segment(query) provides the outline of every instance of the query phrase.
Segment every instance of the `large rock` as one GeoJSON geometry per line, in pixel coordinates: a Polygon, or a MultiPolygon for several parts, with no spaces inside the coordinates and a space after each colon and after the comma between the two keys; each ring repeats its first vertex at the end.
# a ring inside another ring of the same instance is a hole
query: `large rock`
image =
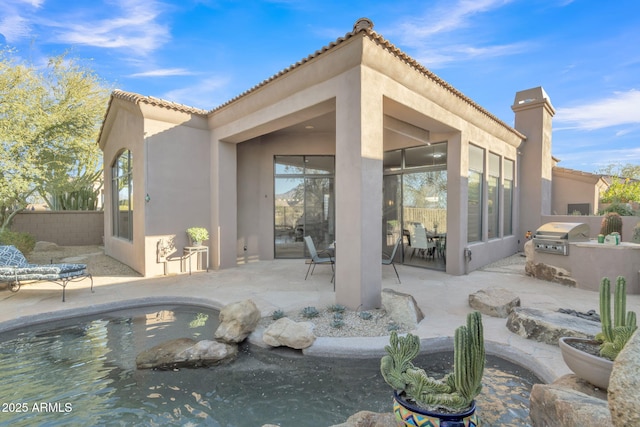
{"type": "Polygon", "coordinates": [[[263,334],[263,341],[272,347],[285,346],[296,349],[305,349],[312,345],[316,338],[313,332],[313,324],[308,322],[296,322],[286,317],[279,319],[267,327],[263,334]]]}
{"type": "Polygon", "coordinates": [[[544,310],[529,308],[517,307],[512,310],[508,317],[506,326],[509,330],[525,338],[531,339],[553,345],[558,345],[559,338],[564,337],[593,338],[601,329],[600,323],[550,310],[544,310]]]}
{"type": "Polygon", "coordinates": [[[614,426],[640,426],[640,330],[637,330],[614,361],[612,373],[610,377],[608,392],[609,392],[609,407],[612,417],[614,426]]]}
{"type": "Polygon", "coordinates": [[[180,338],[173,340],[167,341],[142,352],[136,358],[136,365],[138,369],[169,369],[181,367],[197,367],[214,365],[235,358],[238,352],[237,346],[232,346],[227,344],[214,341],[203,341],[197,342],[190,338],[180,338]]]}
{"type": "Polygon", "coordinates": [[[391,319],[395,322],[409,329],[413,329],[417,328],[418,324],[424,317],[413,296],[403,293],[397,292],[391,289],[383,289],[382,294],[382,305],[391,319]]]}
{"type": "Polygon", "coordinates": [[[606,401],[565,387],[555,384],[534,384],[530,396],[530,410],[529,414],[533,427],[562,426],[611,426],[611,419],[606,401]]]}
{"type": "Polygon", "coordinates": [[[213,365],[235,359],[238,353],[238,349],[237,345],[232,345],[216,341],[208,340],[203,340],[198,342],[191,347],[185,349],[177,354],[176,358],[179,363],[193,367],[213,365]]]}
{"type": "Polygon", "coordinates": [[[520,298],[505,288],[491,287],[490,288],[482,289],[474,293],[469,295],[469,305],[483,314],[494,317],[506,318],[513,309],[515,307],[519,307],[521,303],[520,298]]]}
{"type": "Polygon", "coordinates": [[[344,423],[332,426],[333,427],[382,427],[397,426],[394,413],[377,413],[369,411],[361,411],[348,418],[346,422],[344,423]]]}
{"type": "Polygon", "coordinates": [[[217,340],[229,343],[238,343],[244,340],[257,326],[261,316],[257,307],[252,300],[246,300],[229,304],[221,310],[219,316],[220,324],[214,335],[217,340]]]}
{"type": "Polygon", "coordinates": [[[577,287],[577,281],[571,277],[569,272],[565,269],[558,267],[542,263],[536,263],[527,259],[525,266],[525,273],[529,276],[535,277],[535,278],[560,284],[571,287],[577,287]]]}

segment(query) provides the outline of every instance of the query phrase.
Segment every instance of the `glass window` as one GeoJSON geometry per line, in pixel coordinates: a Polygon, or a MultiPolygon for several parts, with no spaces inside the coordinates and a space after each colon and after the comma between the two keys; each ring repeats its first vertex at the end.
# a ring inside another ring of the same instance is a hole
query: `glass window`
{"type": "Polygon", "coordinates": [[[503,193],[504,212],[503,221],[503,235],[513,235],[513,228],[512,224],[513,220],[513,205],[514,183],[514,161],[508,159],[504,159],[504,170],[503,193]]]}
{"type": "Polygon", "coordinates": [[[396,242],[402,237],[403,243],[397,257],[398,261],[411,265],[443,270],[446,266],[447,204],[447,142],[385,152],[384,158],[383,221],[382,227],[383,254],[390,255],[396,242]],[[416,234],[416,227],[422,231],[416,234]]]}
{"type": "Polygon", "coordinates": [[[489,153],[489,163],[488,186],[488,208],[488,238],[495,238],[499,236],[499,211],[500,213],[499,200],[500,172],[500,156],[493,153],[489,153]]]}
{"type": "Polygon", "coordinates": [[[133,186],[132,163],[132,156],[130,150],[125,150],[117,158],[112,167],[112,199],[113,211],[112,215],[113,231],[113,235],[131,241],[133,236],[132,230],[133,226],[133,186]]]}
{"type": "Polygon", "coordinates": [[[469,145],[469,162],[468,185],[468,242],[482,241],[482,206],[483,194],[484,172],[484,149],[473,145],[469,145]]]}
{"type": "Polygon", "coordinates": [[[334,231],[334,192],[333,185],[335,165],[334,156],[276,156],[274,163],[275,174],[274,179],[275,195],[274,218],[275,258],[297,258],[305,256],[304,236],[311,236],[317,248],[323,249],[327,247],[335,240],[334,231]]]}
{"type": "Polygon", "coordinates": [[[397,150],[384,153],[383,162],[383,166],[385,171],[401,170],[402,166],[402,150],[397,150]]]}

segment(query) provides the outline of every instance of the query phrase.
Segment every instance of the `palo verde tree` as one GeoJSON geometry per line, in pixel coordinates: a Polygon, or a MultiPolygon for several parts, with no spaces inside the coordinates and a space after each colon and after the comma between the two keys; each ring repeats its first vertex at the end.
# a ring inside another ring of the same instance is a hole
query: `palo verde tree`
{"type": "Polygon", "coordinates": [[[54,208],[54,199],[66,193],[94,187],[95,179],[101,175],[100,151],[96,141],[110,91],[94,72],[64,55],[51,58],[44,69],[15,59],[13,50],[0,51],[0,231],[4,230],[16,214],[25,208],[34,196],[38,195],[54,208]]]}

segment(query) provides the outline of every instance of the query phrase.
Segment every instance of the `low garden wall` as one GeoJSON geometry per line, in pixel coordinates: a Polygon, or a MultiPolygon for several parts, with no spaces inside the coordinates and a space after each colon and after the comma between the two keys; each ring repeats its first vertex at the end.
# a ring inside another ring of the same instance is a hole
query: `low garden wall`
{"type": "Polygon", "coordinates": [[[15,216],[10,231],[28,233],[35,237],[36,241],[43,241],[52,242],[62,246],[102,245],[104,233],[104,212],[100,211],[24,211],[15,216]]]}

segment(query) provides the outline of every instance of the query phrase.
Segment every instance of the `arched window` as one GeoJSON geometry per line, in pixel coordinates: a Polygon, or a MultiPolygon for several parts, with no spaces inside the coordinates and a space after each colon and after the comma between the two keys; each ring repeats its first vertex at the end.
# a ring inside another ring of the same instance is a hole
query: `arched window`
{"type": "Polygon", "coordinates": [[[133,186],[132,163],[132,153],[128,150],[124,150],[116,159],[112,165],[112,205],[113,209],[112,213],[113,231],[113,235],[131,241],[133,237],[133,186]]]}

